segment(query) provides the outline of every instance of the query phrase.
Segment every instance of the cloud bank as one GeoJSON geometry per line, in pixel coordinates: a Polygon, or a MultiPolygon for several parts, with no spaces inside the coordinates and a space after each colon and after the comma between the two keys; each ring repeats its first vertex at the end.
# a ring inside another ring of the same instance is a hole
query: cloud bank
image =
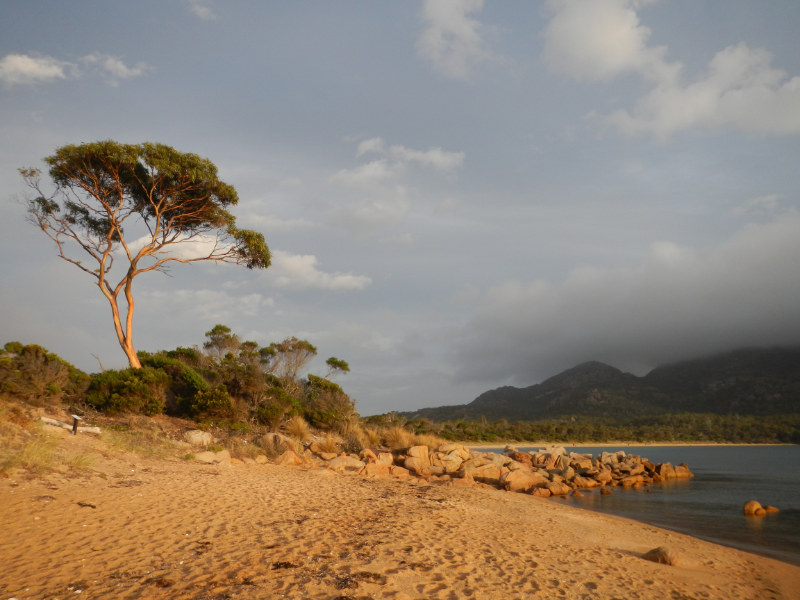
{"type": "Polygon", "coordinates": [[[721,130],[728,129],[759,135],[786,135],[800,133],[800,79],[772,66],[773,56],[762,48],[750,48],[744,41],[730,45],[716,53],[708,63],[704,72],[690,81],[683,75],[685,67],[681,62],[667,60],[668,47],[649,45],[651,30],[640,22],[638,10],[654,0],[551,0],[549,6],[553,15],[544,33],[544,60],[551,70],[568,75],[580,81],[607,82],[624,75],[638,76],[650,86],[650,91],[638,100],[631,109],[618,110],[607,116],[606,122],[628,136],[650,135],[663,140],[678,132],[693,129],[721,130]]]}
{"type": "Polygon", "coordinates": [[[662,363],[744,346],[794,344],[800,337],[800,260],[800,213],[791,210],[764,224],[749,224],[716,248],[683,247],[670,242],[653,243],[649,257],[636,268],[615,270],[586,268],[573,270],[563,282],[535,281],[531,282],[511,281],[491,289],[482,297],[478,315],[460,333],[454,360],[459,367],[459,377],[479,380],[483,378],[529,385],[585,360],[601,360],[622,369],[642,373],[662,363]]]}

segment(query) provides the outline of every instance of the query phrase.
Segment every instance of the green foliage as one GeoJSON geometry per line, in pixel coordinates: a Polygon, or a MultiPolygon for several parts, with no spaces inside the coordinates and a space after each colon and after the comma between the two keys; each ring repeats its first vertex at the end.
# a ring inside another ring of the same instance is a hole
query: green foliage
{"type": "Polygon", "coordinates": [[[218,385],[214,387],[203,391],[197,392],[191,404],[191,411],[194,417],[226,419],[234,416],[234,405],[231,397],[224,385],[218,385]]]}
{"type": "Polygon", "coordinates": [[[167,353],[150,354],[145,352],[138,353],[142,365],[150,367],[164,371],[169,377],[169,382],[166,392],[166,399],[165,412],[172,414],[192,414],[191,403],[198,392],[204,392],[209,390],[211,386],[196,370],[178,358],[174,358],[167,353]]]}
{"type": "Polygon", "coordinates": [[[800,415],[758,416],[723,415],[701,413],[681,413],[644,417],[635,417],[624,421],[605,419],[569,417],[537,421],[509,421],[466,420],[437,422],[426,419],[414,419],[407,422],[405,426],[417,434],[432,434],[451,440],[482,442],[539,442],[544,441],[560,443],[626,441],[669,442],[764,443],[800,443],[800,415]]]}
{"type": "Polygon", "coordinates": [[[75,402],[80,400],[88,385],[90,377],[55,354],[36,344],[24,345],[19,342],[8,342],[0,352],[0,394],[42,406],[57,404],[63,401],[75,402]]]}
{"type": "Polygon", "coordinates": [[[338,373],[346,373],[350,372],[350,368],[347,362],[334,356],[332,356],[326,360],[326,364],[329,370],[327,377],[331,376],[338,373]]]}
{"type": "Polygon", "coordinates": [[[337,384],[321,377],[309,374],[306,390],[304,409],[304,416],[312,425],[324,429],[335,429],[339,426],[350,421],[356,414],[354,405],[352,401],[337,384]]]}
{"type": "Polygon", "coordinates": [[[298,400],[287,391],[280,387],[273,387],[266,391],[265,397],[256,409],[255,416],[255,420],[259,423],[274,429],[280,425],[284,418],[292,414],[297,414],[300,410],[300,404],[298,400]]]}
{"type": "Polygon", "coordinates": [[[59,256],[93,278],[111,306],[117,337],[132,367],[140,366],[131,342],[133,304],[128,293],[135,277],[148,271],[166,271],[172,264],[202,261],[231,262],[253,268],[267,268],[272,258],[262,233],[236,228],[235,217],[226,209],[238,203],[236,189],[218,178],[216,166],[210,161],[195,154],[183,153],[163,144],[144,143],[133,145],[107,141],[62,146],[45,159],[55,189],[47,194],[42,189],[39,169],[21,168],[20,173],[35,195],[28,200],[28,219],[56,244],[59,256]],[[209,238],[217,240],[208,250],[191,257],[173,251],[175,246],[209,238]],[[112,271],[115,262],[127,261],[123,268],[112,271]],[[120,300],[127,311],[127,319],[121,315],[120,300]],[[97,263],[85,266],[81,259],[97,263]]]}
{"type": "Polygon", "coordinates": [[[114,415],[128,413],[133,413],[151,416],[163,412],[167,393],[170,383],[170,377],[164,370],[151,367],[143,367],[139,369],[108,370],[92,376],[86,396],[86,403],[98,410],[114,415]]]}

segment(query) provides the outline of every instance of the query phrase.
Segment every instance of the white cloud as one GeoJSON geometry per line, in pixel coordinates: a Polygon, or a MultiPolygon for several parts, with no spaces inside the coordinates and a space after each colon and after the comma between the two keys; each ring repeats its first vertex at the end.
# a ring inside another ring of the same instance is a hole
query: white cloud
{"type": "Polygon", "coordinates": [[[800,133],[800,77],[789,78],[785,72],[771,66],[772,56],[764,49],[751,49],[744,43],[719,51],[710,62],[704,75],[688,85],[682,85],[676,82],[663,82],[638,102],[632,111],[616,111],[608,120],[624,133],[631,135],[652,134],[663,140],[678,131],[695,128],[712,129],[733,129],[749,133],[771,135],[787,135],[800,133]]]}
{"type": "Polygon", "coordinates": [[[223,289],[166,289],[164,290],[143,290],[137,293],[137,312],[141,322],[153,315],[157,315],[159,319],[163,319],[164,307],[168,306],[175,320],[208,323],[225,323],[234,318],[262,316],[265,309],[274,308],[274,299],[255,293],[241,295],[231,294],[223,289]]]}
{"type": "Polygon", "coordinates": [[[215,20],[217,17],[210,6],[208,0],[186,0],[190,11],[199,18],[206,21],[215,20]]]}
{"type": "Polygon", "coordinates": [[[119,80],[129,79],[141,76],[151,68],[142,61],[133,66],[128,66],[118,57],[111,55],[100,53],[92,53],[81,58],[81,62],[87,66],[97,68],[103,76],[107,77],[109,81],[112,85],[116,85],[119,80]]]}
{"type": "Polygon", "coordinates": [[[419,56],[432,62],[434,68],[446,76],[455,79],[465,79],[470,75],[475,65],[490,58],[491,54],[486,46],[481,34],[482,24],[468,15],[480,11],[483,6],[483,0],[425,0],[422,11],[422,16],[426,26],[417,41],[417,51],[419,56]]]}
{"type": "Polygon", "coordinates": [[[272,266],[265,272],[264,277],[274,283],[277,287],[289,289],[322,289],[334,291],[344,291],[361,290],[371,284],[371,279],[366,276],[355,275],[350,273],[326,273],[318,269],[318,259],[312,255],[299,255],[281,251],[273,252],[272,266]]]}
{"type": "Polygon", "coordinates": [[[356,157],[360,157],[365,154],[370,153],[374,153],[383,154],[385,151],[385,145],[383,139],[379,137],[376,137],[361,141],[358,145],[356,157]]]}
{"type": "Polygon", "coordinates": [[[465,153],[461,152],[451,152],[445,151],[438,147],[431,148],[424,151],[410,149],[403,146],[395,145],[390,148],[390,155],[400,163],[415,162],[427,167],[440,171],[447,171],[454,170],[461,167],[465,158],[465,153]]]}
{"type": "Polygon", "coordinates": [[[126,65],[119,57],[100,53],[93,53],[78,59],[83,68],[79,68],[76,64],[46,56],[33,56],[22,54],[8,54],[0,62],[0,81],[7,85],[18,85],[44,83],[67,79],[74,79],[82,76],[84,69],[88,68],[106,78],[113,85],[117,85],[118,81],[138,77],[150,70],[149,66],[144,63],[140,62],[133,66],[126,65]]]}
{"type": "Polygon", "coordinates": [[[562,282],[509,282],[491,289],[480,299],[478,316],[461,331],[454,361],[462,370],[462,376],[531,384],[585,360],[601,360],[622,369],[643,372],[662,363],[745,346],[795,345],[800,338],[800,260],[800,213],[789,211],[764,224],[749,224],[718,246],[689,248],[668,242],[652,244],[651,255],[634,268],[613,270],[597,268],[575,270],[562,282]]]}
{"type": "Polygon", "coordinates": [[[70,63],[47,56],[32,56],[24,54],[9,54],[0,59],[0,81],[7,85],[26,85],[49,82],[67,78],[68,70],[74,66],[70,63]]]}
{"type": "Polygon", "coordinates": [[[647,42],[651,33],[650,29],[641,25],[635,9],[642,3],[631,0],[552,0],[549,7],[556,12],[545,31],[545,60],[551,69],[568,74],[580,80],[607,81],[626,73],[637,73],[654,80],[661,80],[675,75],[677,67],[664,61],[665,47],[648,47],[647,42]]]}
{"type": "Polygon", "coordinates": [[[319,227],[319,225],[305,219],[283,219],[273,216],[249,215],[247,218],[247,223],[261,229],[268,235],[273,232],[292,232],[303,231],[319,227]]]}
{"type": "Polygon", "coordinates": [[[800,133],[800,77],[790,77],[783,71],[772,67],[772,55],[764,49],[752,49],[743,43],[732,45],[718,52],[709,62],[705,73],[689,84],[682,80],[683,63],[666,61],[667,47],[648,45],[651,30],[640,23],[637,9],[652,2],[645,0],[552,0],[549,5],[555,14],[546,28],[544,58],[551,69],[585,81],[608,81],[626,74],[638,75],[652,86],[650,92],[636,102],[632,110],[619,110],[609,116],[606,121],[626,135],[652,135],[663,140],[677,132],[690,129],[732,129],[754,134],[783,135],[800,133]]]}
{"type": "Polygon", "coordinates": [[[332,219],[341,225],[360,232],[402,222],[411,210],[409,187],[406,182],[415,165],[438,172],[448,172],[460,169],[465,159],[465,153],[446,151],[439,147],[433,147],[426,150],[418,150],[399,145],[387,146],[382,138],[374,137],[360,142],[357,148],[356,159],[368,154],[376,154],[380,156],[350,169],[342,169],[328,178],[328,184],[343,188],[356,193],[357,197],[336,206],[331,212],[332,219]]]}
{"type": "Polygon", "coordinates": [[[344,169],[339,171],[329,178],[329,183],[340,185],[353,188],[366,187],[374,185],[395,178],[403,168],[403,165],[399,163],[391,163],[384,159],[380,159],[357,166],[353,169],[344,169]]]}

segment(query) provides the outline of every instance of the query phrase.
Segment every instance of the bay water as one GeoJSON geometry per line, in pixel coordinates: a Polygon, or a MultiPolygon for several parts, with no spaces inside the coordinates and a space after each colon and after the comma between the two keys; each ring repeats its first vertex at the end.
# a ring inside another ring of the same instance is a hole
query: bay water
{"type": "MultiPolygon", "coordinates": [[[[610,447],[566,447],[567,451],[597,456],[600,452],[621,450],[648,459],[654,463],[686,463],[695,476],[691,481],[666,482],[648,486],[647,491],[613,488],[613,495],[603,496],[596,490],[587,492],[583,498],[569,497],[565,502],[584,509],[626,517],[714,542],[800,565],[800,446],[621,446],[610,447]],[[780,512],[759,517],[743,516],[743,504],[750,500],[779,507],[780,512]]],[[[535,451],[540,447],[518,447],[522,451],[535,451]]]]}

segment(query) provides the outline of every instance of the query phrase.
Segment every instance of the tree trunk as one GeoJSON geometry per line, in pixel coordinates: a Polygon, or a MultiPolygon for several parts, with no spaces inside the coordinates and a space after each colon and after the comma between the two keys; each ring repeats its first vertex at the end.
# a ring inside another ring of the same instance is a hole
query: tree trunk
{"type": "Polygon", "coordinates": [[[128,360],[130,368],[138,369],[142,366],[132,342],[131,334],[132,332],[132,320],[133,306],[132,297],[128,294],[125,295],[128,302],[128,313],[126,319],[126,327],[123,331],[118,304],[118,296],[107,292],[101,285],[101,290],[108,300],[111,307],[115,331],[120,345],[128,360]]]}

